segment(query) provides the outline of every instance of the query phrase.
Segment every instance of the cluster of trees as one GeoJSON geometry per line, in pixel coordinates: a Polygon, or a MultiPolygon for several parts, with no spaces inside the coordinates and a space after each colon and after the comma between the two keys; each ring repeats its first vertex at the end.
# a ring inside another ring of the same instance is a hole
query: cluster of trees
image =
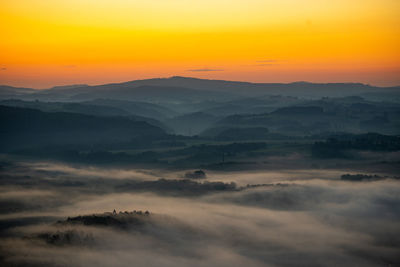
{"type": "Polygon", "coordinates": [[[206,173],[202,170],[195,170],[197,171],[189,172],[185,173],[185,178],[194,179],[205,179],[206,177],[206,173]]]}
{"type": "Polygon", "coordinates": [[[386,178],[378,175],[374,175],[358,174],[357,174],[345,174],[341,176],[341,180],[352,181],[363,181],[368,180],[366,181],[377,180],[383,179],[386,178]]]}
{"type": "Polygon", "coordinates": [[[143,212],[144,211],[136,211],[128,212],[128,211],[116,213],[115,209],[113,213],[108,212],[101,214],[86,215],[73,217],[69,217],[64,221],[59,221],[58,224],[78,224],[100,226],[108,226],[120,228],[125,228],[133,226],[141,226],[146,222],[144,221],[145,217],[151,214],[147,211],[143,212]]]}
{"type": "Polygon", "coordinates": [[[213,182],[206,181],[201,183],[188,179],[162,179],[157,180],[153,181],[131,181],[124,184],[118,186],[117,189],[123,190],[146,191],[150,191],[164,193],[169,193],[173,194],[175,193],[193,195],[200,195],[215,192],[230,191],[234,191],[238,190],[238,189],[235,183],[213,182]]]}

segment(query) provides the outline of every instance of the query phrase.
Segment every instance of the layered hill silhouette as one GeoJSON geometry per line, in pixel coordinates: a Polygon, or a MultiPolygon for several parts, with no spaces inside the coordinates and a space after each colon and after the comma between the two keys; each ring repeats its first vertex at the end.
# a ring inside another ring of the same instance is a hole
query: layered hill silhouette
{"type": "MultiPolygon", "coordinates": [[[[400,134],[400,87],[378,87],[355,83],[318,84],[302,82],[283,84],[238,82],[178,77],[151,79],[93,86],[85,85],[59,86],[44,90],[0,86],[0,152],[39,156],[76,162],[99,163],[116,163],[184,166],[197,168],[214,164],[216,168],[253,156],[268,154],[265,144],[278,143],[287,148],[287,141],[309,142],[301,148],[311,151],[312,140],[324,140],[338,133],[361,135],[372,132],[380,134],[396,136],[400,134]],[[229,146],[237,147],[241,144],[255,142],[256,146],[245,145],[245,150],[231,151],[229,146]]],[[[327,156],[326,147],[322,146],[322,154],[327,156]]]]}

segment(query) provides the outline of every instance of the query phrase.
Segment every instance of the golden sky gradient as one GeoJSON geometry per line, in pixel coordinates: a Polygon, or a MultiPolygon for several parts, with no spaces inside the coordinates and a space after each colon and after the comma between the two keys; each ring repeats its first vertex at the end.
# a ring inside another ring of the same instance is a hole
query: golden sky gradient
{"type": "Polygon", "coordinates": [[[0,0],[0,84],[40,88],[56,85],[81,83],[96,84],[154,77],[165,77],[175,75],[260,82],[287,82],[303,80],[315,82],[360,82],[378,85],[400,85],[400,0],[164,0],[0,0]]]}

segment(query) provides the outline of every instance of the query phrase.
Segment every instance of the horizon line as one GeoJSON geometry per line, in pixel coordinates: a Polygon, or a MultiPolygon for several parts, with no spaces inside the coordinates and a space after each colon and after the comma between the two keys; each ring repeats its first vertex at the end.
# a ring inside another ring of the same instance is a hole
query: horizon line
{"type": "Polygon", "coordinates": [[[78,86],[86,87],[87,86],[92,87],[105,85],[109,85],[120,84],[138,81],[155,80],[166,80],[176,78],[192,79],[196,80],[213,81],[229,82],[238,83],[245,83],[258,85],[275,84],[286,84],[286,85],[298,83],[313,84],[356,84],[374,87],[381,88],[393,88],[400,87],[400,85],[387,86],[383,86],[375,85],[367,83],[359,82],[316,82],[300,80],[291,82],[256,82],[237,80],[215,79],[194,77],[190,76],[172,75],[173,76],[162,77],[158,77],[138,79],[129,80],[114,82],[110,82],[95,84],[78,83],[74,84],[75,83],[63,84],[58,84],[50,87],[40,88],[20,86],[16,86],[7,84],[0,84],[0,87],[4,86],[16,88],[21,88],[37,90],[49,90],[57,87],[78,86]]]}

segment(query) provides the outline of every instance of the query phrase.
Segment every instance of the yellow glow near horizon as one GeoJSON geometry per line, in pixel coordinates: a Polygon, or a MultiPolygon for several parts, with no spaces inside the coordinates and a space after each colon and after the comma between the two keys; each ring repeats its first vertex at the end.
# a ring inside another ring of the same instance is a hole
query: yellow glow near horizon
{"type": "Polygon", "coordinates": [[[144,78],[177,75],[265,82],[286,82],[300,80],[323,82],[351,81],[385,85],[400,84],[400,1],[395,0],[222,0],[28,0],[3,0],[0,4],[0,83],[31,87],[46,87],[58,84],[77,83],[102,83],[144,78]]]}

